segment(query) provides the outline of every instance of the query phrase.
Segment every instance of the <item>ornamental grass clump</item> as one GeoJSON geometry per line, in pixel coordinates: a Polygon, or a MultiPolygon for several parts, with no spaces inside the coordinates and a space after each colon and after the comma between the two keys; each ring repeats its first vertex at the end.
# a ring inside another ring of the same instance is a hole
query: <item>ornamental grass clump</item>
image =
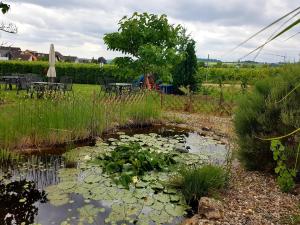
{"type": "Polygon", "coordinates": [[[187,203],[194,209],[197,209],[198,201],[201,197],[210,195],[224,188],[228,179],[228,175],[226,171],[222,168],[218,166],[210,165],[206,165],[202,167],[182,168],[179,170],[179,174],[172,179],[170,185],[180,189],[185,198],[187,203]]]}

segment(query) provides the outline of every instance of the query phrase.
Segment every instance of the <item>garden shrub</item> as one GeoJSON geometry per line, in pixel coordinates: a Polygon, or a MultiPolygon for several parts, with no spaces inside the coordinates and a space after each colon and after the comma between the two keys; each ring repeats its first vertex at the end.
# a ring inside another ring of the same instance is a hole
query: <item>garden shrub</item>
{"type": "Polygon", "coordinates": [[[206,196],[225,187],[228,176],[227,172],[222,168],[218,166],[210,165],[206,165],[202,167],[186,168],[181,168],[179,171],[179,175],[171,181],[171,185],[181,189],[182,193],[184,196],[188,204],[195,208],[195,210],[198,205],[198,201],[201,197],[206,196]]]}
{"type": "MultiPolygon", "coordinates": [[[[240,99],[234,120],[235,127],[238,138],[239,150],[239,158],[247,169],[256,170],[273,170],[276,164],[273,159],[273,154],[270,148],[270,141],[261,140],[260,138],[278,137],[287,134],[300,127],[300,88],[295,90],[283,100],[279,101],[300,84],[300,64],[298,65],[289,65],[284,67],[279,71],[277,76],[271,77],[256,83],[254,91],[247,94],[240,99]]],[[[287,154],[287,163],[293,164],[295,161],[297,146],[299,139],[299,134],[286,138],[282,142],[285,147],[287,154]]]]}

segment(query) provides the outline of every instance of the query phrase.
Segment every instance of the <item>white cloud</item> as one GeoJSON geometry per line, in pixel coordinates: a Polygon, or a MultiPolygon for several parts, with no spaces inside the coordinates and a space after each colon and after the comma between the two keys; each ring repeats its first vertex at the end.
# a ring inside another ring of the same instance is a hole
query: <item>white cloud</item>
{"type": "MultiPolygon", "coordinates": [[[[66,0],[62,1],[54,0],[20,0],[18,1],[7,1],[12,7],[8,14],[0,16],[0,20],[13,22],[19,27],[19,33],[16,35],[1,33],[1,42],[7,42],[23,49],[29,49],[47,52],[50,43],[54,43],[57,50],[66,55],[76,55],[80,57],[97,57],[102,56],[109,58],[117,56],[117,52],[107,51],[102,39],[105,33],[116,31],[118,21],[125,15],[131,15],[134,11],[167,14],[172,23],[179,23],[186,27],[196,41],[197,53],[198,57],[206,57],[208,53],[214,58],[220,58],[230,49],[260,29],[299,5],[297,0],[282,1],[278,0],[253,0],[249,1],[239,0],[209,0],[180,0],[176,1],[168,0],[137,1],[133,0],[116,0],[108,1],[100,0],[96,1],[88,0],[66,0]]],[[[275,54],[298,59],[299,45],[299,37],[292,38],[288,41],[284,41],[287,37],[300,30],[299,28],[295,28],[279,40],[272,43],[266,47],[266,52],[272,52],[273,55],[262,54],[259,59],[263,61],[278,61],[282,59],[275,54]]],[[[224,60],[236,60],[264,41],[274,31],[270,30],[236,51],[223,57],[224,60]]]]}

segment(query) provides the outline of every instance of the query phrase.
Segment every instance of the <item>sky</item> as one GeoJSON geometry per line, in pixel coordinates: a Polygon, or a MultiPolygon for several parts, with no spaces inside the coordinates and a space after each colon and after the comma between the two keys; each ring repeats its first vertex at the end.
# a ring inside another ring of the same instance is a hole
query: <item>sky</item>
{"type": "MultiPolygon", "coordinates": [[[[118,27],[118,21],[125,15],[129,16],[136,12],[144,12],[167,15],[171,24],[180,24],[185,27],[190,35],[196,42],[196,53],[198,57],[207,58],[209,53],[210,58],[216,58],[225,61],[236,61],[261,44],[276,31],[277,27],[270,29],[236,50],[232,53],[230,50],[259,30],[300,5],[299,0],[211,0],[135,0],[31,0],[3,1],[11,5],[11,10],[6,15],[0,15],[0,21],[7,23],[12,22],[18,26],[18,34],[11,34],[0,32],[0,44],[19,47],[23,50],[29,49],[47,53],[51,43],[55,44],[55,49],[65,55],[70,55],[82,58],[103,57],[111,59],[121,54],[117,52],[108,51],[103,41],[104,34],[117,31],[118,27]]],[[[287,39],[294,34],[300,31],[300,25],[266,46],[256,60],[263,62],[281,62],[285,57],[287,61],[298,61],[300,56],[300,35],[287,39]]],[[[245,59],[253,60],[255,55],[251,55],[245,59]]]]}

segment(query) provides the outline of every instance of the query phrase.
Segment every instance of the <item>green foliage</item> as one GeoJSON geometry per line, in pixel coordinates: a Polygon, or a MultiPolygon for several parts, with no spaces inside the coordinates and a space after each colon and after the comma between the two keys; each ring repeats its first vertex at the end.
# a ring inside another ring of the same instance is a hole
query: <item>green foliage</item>
{"type": "Polygon", "coordinates": [[[10,7],[11,6],[7,4],[2,2],[1,0],[0,4],[0,8],[3,14],[7,13],[9,11],[10,7]]]}
{"type": "Polygon", "coordinates": [[[220,167],[211,165],[207,165],[197,168],[184,168],[180,169],[178,176],[171,181],[171,185],[176,187],[181,188],[183,194],[188,204],[192,205],[197,204],[199,199],[204,196],[208,196],[208,195],[225,187],[227,179],[227,174],[225,170],[220,167]]]}
{"type": "Polygon", "coordinates": [[[271,141],[271,149],[273,152],[273,158],[277,163],[277,165],[275,169],[275,173],[278,174],[277,181],[278,184],[280,188],[283,192],[288,192],[292,190],[294,188],[295,184],[294,179],[296,175],[296,171],[294,168],[292,169],[287,168],[286,162],[287,158],[285,148],[279,140],[275,139],[271,141]]]}
{"type": "MultiPolygon", "coordinates": [[[[239,152],[239,156],[241,160],[248,169],[271,170],[276,166],[273,160],[273,156],[270,150],[269,142],[258,139],[261,138],[279,137],[289,133],[300,127],[300,118],[299,114],[300,102],[300,91],[298,90],[291,94],[286,101],[279,102],[282,98],[299,84],[300,80],[300,65],[290,65],[279,69],[277,77],[269,78],[256,83],[254,91],[245,95],[240,99],[234,120],[235,128],[238,136],[239,152]]],[[[286,162],[288,165],[295,162],[298,142],[299,134],[293,136],[282,140],[283,145],[286,146],[287,156],[286,162]]]]}
{"type": "Polygon", "coordinates": [[[103,155],[98,157],[100,164],[104,167],[104,171],[111,174],[119,173],[119,177],[117,178],[117,182],[123,185],[127,188],[130,183],[131,183],[134,176],[143,176],[145,172],[154,171],[162,171],[166,169],[171,165],[176,163],[174,159],[169,154],[163,153],[151,152],[149,149],[143,150],[140,145],[135,143],[132,143],[128,145],[122,145],[115,148],[111,153],[103,155]]]}
{"type": "Polygon", "coordinates": [[[191,40],[187,43],[185,51],[185,57],[175,68],[173,74],[173,84],[177,89],[181,86],[188,86],[190,87],[192,91],[196,91],[197,88],[200,82],[200,80],[196,78],[197,70],[197,59],[195,51],[195,40],[191,40]]]}
{"type": "MultiPolygon", "coordinates": [[[[154,100],[153,96],[136,93],[136,98],[121,99],[119,98],[114,99],[112,95],[110,101],[104,96],[93,95],[90,93],[81,93],[78,89],[73,96],[66,95],[62,98],[56,99],[40,99],[16,98],[14,103],[1,106],[0,115],[0,148],[10,148],[8,149],[36,146],[62,144],[72,141],[85,139],[95,135],[100,135],[106,129],[117,123],[120,125],[126,125],[130,120],[130,123],[139,124],[148,123],[160,117],[160,108],[154,100]]],[[[95,86],[90,86],[76,85],[75,89],[83,86],[82,91],[87,91],[95,86]]]]}
{"type": "Polygon", "coordinates": [[[182,46],[185,44],[187,38],[185,35],[185,30],[179,25],[175,26],[169,23],[166,15],[161,15],[161,16],[145,13],[140,14],[135,12],[131,17],[123,17],[119,22],[119,27],[118,32],[111,33],[104,35],[104,41],[109,50],[119,51],[130,56],[118,58],[115,62],[120,67],[125,66],[142,74],[153,73],[159,74],[164,80],[170,79],[170,70],[175,63],[179,61],[181,56],[180,54],[182,46]]]}
{"type": "MultiPolygon", "coordinates": [[[[58,81],[61,77],[65,76],[72,77],[73,83],[88,84],[97,84],[99,80],[102,80],[106,77],[112,78],[116,81],[122,81],[133,80],[138,74],[131,70],[120,69],[113,65],[105,65],[101,69],[98,64],[90,63],[91,64],[69,63],[57,63],[56,66],[57,77],[58,81]]],[[[48,62],[39,61],[35,62],[19,61],[0,61],[0,73],[3,75],[8,75],[13,73],[26,74],[28,73],[37,74],[46,79],[46,72],[49,66],[48,62]]]]}
{"type": "Polygon", "coordinates": [[[249,84],[253,84],[265,78],[271,77],[276,75],[281,69],[280,67],[270,68],[272,67],[267,67],[245,68],[237,68],[233,67],[225,68],[212,68],[198,67],[198,76],[197,74],[198,79],[201,78],[205,77],[207,75],[208,82],[213,83],[217,83],[221,76],[224,82],[239,82],[243,80],[243,79],[247,79],[247,80],[249,84]]]}

